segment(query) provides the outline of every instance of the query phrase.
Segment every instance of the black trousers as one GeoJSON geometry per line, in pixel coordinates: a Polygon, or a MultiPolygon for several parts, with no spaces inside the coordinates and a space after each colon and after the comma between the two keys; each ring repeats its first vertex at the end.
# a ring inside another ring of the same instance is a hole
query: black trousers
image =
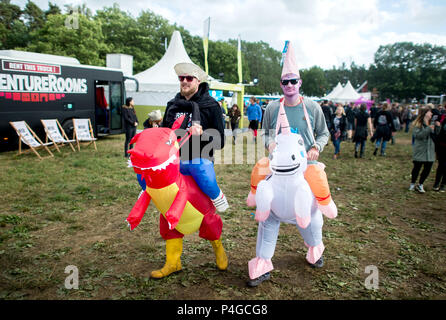
{"type": "Polygon", "coordinates": [[[446,157],[439,157],[438,162],[438,166],[437,168],[435,181],[434,185],[437,186],[445,186],[446,184],[446,157]]]}
{"type": "Polygon", "coordinates": [[[416,181],[420,172],[422,166],[423,166],[423,170],[421,173],[420,179],[419,180],[419,184],[423,184],[429,175],[431,170],[434,163],[435,162],[425,162],[413,161],[414,166],[412,170],[412,174],[411,183],[416,183],[416,181]]]}
{"type": "MultiPolygon", "coordinates": [[[[128,154],[127,152],[129,149],[129,144],[131,139],[135,136],[137,127],[133,126],[129,126],[125,127],[125,137],[126,135],[124,148],[125,150],[125,155],[127,158],[128,154]]],[[[134,145],[130,145],[130,150],[133,146],[134,145]]]]}

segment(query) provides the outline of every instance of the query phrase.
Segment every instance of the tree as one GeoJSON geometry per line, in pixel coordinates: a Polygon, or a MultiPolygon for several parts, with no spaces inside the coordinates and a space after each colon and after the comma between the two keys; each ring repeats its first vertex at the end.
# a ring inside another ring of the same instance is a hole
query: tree
{"type": "Polygon", "coordinates": [[[10,3],[10,0],[0,0],[0,49],[12,49],[16,47],[26,46],[29,37],[27,33],[27,29],[24,23],[20,20],[22,13],[22,11],[19,6],[10,3]]]}
{"type": "Polygon", "coordinates": [[[47,20],[47,17],[51,14],[60,14],[62,13],[60,8],[56,5],[58,4],[54,4],[50,2],[48,4],[49,8],[44,12],[45,14],[45,20],[47,20]]]}
{"type": "Polygon", "coordinates": [[[81,14],[78,17],[78,29],[70,28],[65,27],[65,22],[68,15],[55,14],[49,16],[42,28],[36,30],[31,34],[32,38],[36,40],[25,48],[28,51],[75,57],[83,64],[105,66],[105,54],[109,51],[109,47],[105,44],[102,32],[101,25],[81,14]]]}
{"type": "Polygon", "coordinates": [[[28,30],[28,32],[31,32],[42,27],[44,25],[46,17],[44,12],[33,2],[29,0],[28,1],[23,12],[23,16],[25,21],[25,25],[27,26],[28,30]]]}
{"type": "MultiPolygon", "coordinates": [[[[246,90],[247,94],[262,94],[269,93],[271,94],[280,92],[280,84],[281,66],[280,68],[281,53],[271,47],[266,43],[262,41],[258,42],[251,42],[241,41],[241,49],[244,57],[243,62],[244,66],[248,65],[249,73],[249,77],[243,77],[247,82],[251,81],[255,78],[259,79],[258,87],[247,87],[246,90]]],[[[237,40],[228,40],[236,46],[237,44],[237,40]]]]}
{"type": "Polygon", "coordinates": [[[300,74],[302,81],[302,91],[305,95],[310,96],[323,96],[327,89],[327,81],[325,77],[324,70],[316,66],[314,66],[307,70],[300,70],[300,74]]]}
{"type": "Polygon", "coordinates": [[[438,94],[443,93],[446,86],[445,80],[446,70],[446,47],[427,44],[420,45],[409,42],[400,42],[389,45],[380,46],[375,54],[375,64],[368,69],[371,77],[371,86],[378,88],[382,98],[391,97],[398,100],[415,98],[422,99],[425,94],[438,94]]]}

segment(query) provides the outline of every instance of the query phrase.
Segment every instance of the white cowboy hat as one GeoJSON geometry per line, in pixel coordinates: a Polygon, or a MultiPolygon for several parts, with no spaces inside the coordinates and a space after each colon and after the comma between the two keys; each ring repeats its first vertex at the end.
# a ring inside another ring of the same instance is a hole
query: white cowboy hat
{"type": "Polygon", "coordinates": [[[155,110],[153,111],[149,113],[148,112],[148,117],[149,117],[151,121],[155,121],[162,120],[162,118],[161,111],[159,110],[155,110]]]}
{"type": "Polygon", "coordinates": [[[205,71],[204,71],[198,66],[192,63],[179,63],[174,66],[175,71],[178,76],[182,76],[187,75],[195,77],[201,82],[207,81],[208,76],[205,71]]]}

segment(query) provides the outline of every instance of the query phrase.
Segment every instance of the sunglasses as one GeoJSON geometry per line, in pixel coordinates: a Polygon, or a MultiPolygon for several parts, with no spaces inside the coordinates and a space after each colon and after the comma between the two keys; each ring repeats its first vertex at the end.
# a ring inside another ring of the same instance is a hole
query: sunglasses
{"type": "Polygon", "coordinates": [[[180,82],[183,82],[185,78],[187,81],[188,82],[192,82],[194,78],[193,76],[178,76],[180,82]]]}
{"type": "Polygon", "coordinates": [[[289,84],[288,83],[292,82],[290,83],[293,85],[297,84],[300,79],[290,79],[288,80],[281,80],[281,84],[285,86],[289,84]]]}

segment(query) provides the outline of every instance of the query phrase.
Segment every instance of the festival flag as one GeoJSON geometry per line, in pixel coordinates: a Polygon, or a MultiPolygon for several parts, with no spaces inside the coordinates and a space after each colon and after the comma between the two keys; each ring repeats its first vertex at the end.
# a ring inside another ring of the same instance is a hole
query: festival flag
{"type": "Polygon", "coordinates": [[[242,68],[241,45],[241,38],[239,34],[238,39],[238,49],[237,53],[238,67],[238,71],[239,83],[242,83],[242,68]]]}
{"type": "Polygon", "coordinates": [[[208,65],[208,58],[207,60],[208,54],[208,45],[210,29],[210,17],[204,21],[204,26],[203,31],[204,29],[203,40],[204,51],[205,65],[205,71],[208,75],[209,74],[208,65]]]}

